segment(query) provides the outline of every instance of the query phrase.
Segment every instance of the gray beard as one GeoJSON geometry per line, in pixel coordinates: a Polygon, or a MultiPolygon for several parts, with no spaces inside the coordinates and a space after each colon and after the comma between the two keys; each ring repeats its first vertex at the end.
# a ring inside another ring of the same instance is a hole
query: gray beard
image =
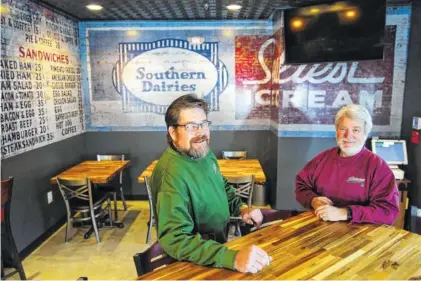
{"type": "Polygon", "coordinates": [[[340,148],[341,152],[343,152],[348,156],[353,156],[357,154],[362,150],[364,146],[364,142],[359,146],[358,147],[348,148],[342,149],[341,146],[341,141],[337,141],[338,147],[340,148]]]}
{"type": "Polygon", "coordinates": [[[189,150],[186,154],[190,157],[194,159],[198,159],[203,157],[207,155],[209,151],[209,143],[207,142],[206,146],[203,148],[196,149],[192,147],[189,150]]]}
{"type": "Polygon", "coordinates": [[[209,150],[209,141],[207,141],[206,147],[200,148],[195,149],[192,145],[188,151],[183,150],[179,149],[173,142],[174,147],[178,150],[177,151],[193,159],[199,159],[204,157],[208,154],[209,150]]]}

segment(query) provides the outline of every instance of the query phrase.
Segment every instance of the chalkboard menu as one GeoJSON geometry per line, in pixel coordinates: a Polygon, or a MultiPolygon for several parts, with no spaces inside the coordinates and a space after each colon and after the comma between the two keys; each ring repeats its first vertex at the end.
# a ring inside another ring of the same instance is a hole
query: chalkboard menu
{"type": "Polygon", "coordinates": [[[1,11],[1,154],[3,159],[79,134],[84,131],[83,108],[83,102],[81,90],[81,81],[78,34],[78,26],[77,22],[27,0],[2,0],[1,11]]]}

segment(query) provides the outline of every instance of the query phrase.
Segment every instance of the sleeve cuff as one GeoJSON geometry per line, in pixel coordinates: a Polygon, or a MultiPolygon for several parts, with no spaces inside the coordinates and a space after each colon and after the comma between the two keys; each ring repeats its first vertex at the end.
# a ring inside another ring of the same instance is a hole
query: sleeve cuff
{"type": "Polygon", "coordinates": [[[357,212],[356,208],[353,207],[355,206],[350,205],[346,207],[350,209],[352,213],[352,217],[351,220],[348,221],[354,223],[359,223],[358,219],[357,218],[357,212]]]}
{"type": "Polygon", "coordinates": [[[221,259],[220,266],[227,269],[234,270],[235,259],[238,252],[239,251],[227,249],[226,250],[223,254],[221,259]]]}
{"type": "Polygon", "coordinates": [[[320,195],[313,195],[315,196],[311,196],[308,202],[308,209],[313,209],[312,204],[312,200],[320,195]]]}

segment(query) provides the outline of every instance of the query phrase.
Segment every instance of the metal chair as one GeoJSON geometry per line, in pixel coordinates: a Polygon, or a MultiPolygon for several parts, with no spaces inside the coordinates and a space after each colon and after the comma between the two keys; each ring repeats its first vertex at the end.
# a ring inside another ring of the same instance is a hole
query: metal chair
{"type": "Polygon", "coordinates": [[[67,223],[65,241],[66,243],[68,240],[70,231],[71,223],[82,223],[91,221],[92,225],[88,231],[84,236],[85,239],[88,239],[94,230],[97,242],[100,243],[100,240],[98,230],[98,223],[101,227],[107,215],[109,220],[110,227],[113,226],[111,211],[110,192],[101,192],[97,190],[93,191],[91,182],[88,178],[82,179],[69,180],[57,178],[57,183],[65,203],[67,214],[67,223]],[[107,202],[107,212],[101,207],[106,200],[107,202]],[[79,213],[81,217],[74,217],[79,213]]]}
{"type": "MultiPolygon", "coordinates": [[[[252,206],[252,198],[255,179],[255,178],[254,174],[249,176],[231,177],[227,177],[226,179],[228,183],[232,184],[235,189],[235,194],[243,199],[243,201],[247,202],[248,207],[251,208],[252,206]]],[[[242,223],[241,217],[237,216],[239,217],[230,217],[230,221],[235,224],[235,235],[237,236],[241,236],[240,225],[241,221],[242,223]]]]}
{"type": "Polygon", "coordinates": [[[10,178],[1,182],[1,219],[2,231],[1,263],[1,279],[3,280],[17,273],[19,273],[20,280],[26,280],[26,276],[19,255],[15,241],[13,237],[11,228],[10,219],[11,202],[14,180],[12,176],[10,178]],[[15,270],[5,275],[4,271],[4,267],[5,263],[8,267],[10,266],[15,269],[15,270]]]}
{"type": "Polygon", "coordinates": [[[159,268],[163,267],[176,261],[175,259],[165,253],[165,252],[157,241],[151,245],[148,249],[143,252],[135,254],[133,257],[138,276],[151,272],[159,268]]]}
{"type": "Polygon", "coordinates": [[[222,158],[225,159],[240,159],[240,160],[248,158],[247,157],[247,151],[222,151],[222,158]]]}
{"type": "Polygon", "coordinates": [[[152,197],[152,193],[151,188],[149,183],[149,179],[146,175],[144,178],[144,179],[148,197],[150,212],[149,220],[147,224],[148,224],[148,229],[147,233],[146,244],[148,244],[150,243],[150,239],[153,226],[154,224],[155,226],[155,218],[153,204],[152,197]]]}
{"type": "MultiPolygon", "coordinates": [[[[126,201],[124,197],[123,188],[123,169],[119,174],[119,181],[117,182],[113,182],[109,184],[102,184],[98,185],[99,188],[106,189],[111,192],[113,193],[114,209],[114,218],[117,222],[118,219],[117,200],[117,191],[118,193],[119,191],[122,202],[123,202],[124,210],[125,212],[127,209],[127,205],[126,201]]],[[[123,155],[97,155],[97,161],[102,161],[121,160],[125,160],[125,156],[123,155]]]]}

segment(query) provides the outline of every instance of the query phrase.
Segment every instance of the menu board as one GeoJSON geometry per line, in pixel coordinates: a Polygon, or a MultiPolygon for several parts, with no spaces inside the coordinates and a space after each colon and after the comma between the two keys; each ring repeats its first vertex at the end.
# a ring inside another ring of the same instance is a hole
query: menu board
{"type": "Polygon", "coordinates": [[[81,81],[78,30],[78,23],[41,6],[26,0],[3,0],[1,7],[1,148],[1,154],[3,159],[58,141],[80,134],[84,131],[83,108],[83,101],[81,89],[81,81]]]}

